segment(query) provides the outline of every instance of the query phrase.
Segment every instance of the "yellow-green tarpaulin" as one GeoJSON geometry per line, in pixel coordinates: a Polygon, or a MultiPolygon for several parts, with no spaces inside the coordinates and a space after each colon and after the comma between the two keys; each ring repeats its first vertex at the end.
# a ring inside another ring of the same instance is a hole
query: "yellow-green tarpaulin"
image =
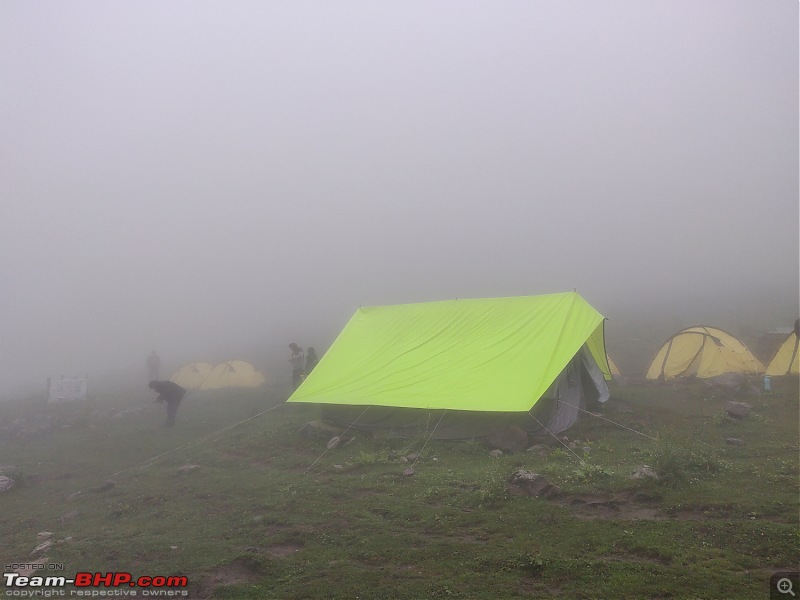
{"type": "Polygon", "coordinates": [[[454,300],[413,304],[359,308],[311,374],[289,398],[289,402],[506,412],[522,412],[530,410],[585,343],[606,377],[610,379],[604,343],[603,317],[578,294],[573,292],[541,296],[454,300]]]}

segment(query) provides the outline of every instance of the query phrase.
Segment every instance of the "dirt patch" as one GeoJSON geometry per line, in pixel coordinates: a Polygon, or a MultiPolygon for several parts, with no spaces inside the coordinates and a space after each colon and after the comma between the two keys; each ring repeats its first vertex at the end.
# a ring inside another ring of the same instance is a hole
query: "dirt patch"
{"type": "MultiPolygon", "coordinates": [[[[659,520],[671,518],[666,512],[661,510],[658,504],[661,499],[660,495],[639,490],[633,490],[604,494],[566,494],[561,488],[550,483],[543,475],[522,469],[518,469],[509,478],[504,487],[509,493],[543,499],[555,504],[569,509],[580,518],[599,518],[629,520],[659,520]]],[[[672,515],[672,517],[691,519],[696,518],[693,514],[685,516],[672,515]]]]}
{"type": "Polygon", "coordinates": [[[679,510],[663,509],[657,504],[661,498],[638,491],[631,491],[612,494],[562,494],[550,500],[554,503],[567,508],[574,512],[580,518],[597,518],[627,520],[667,520],[702,521],[713,517],[728,516],[735,516],[732,512],[726,513],[721,507],[702,507],[684,508],[679,510]]]}
{"type": "Polygon", "coordinates": [[[218,567],[208,573],[192,596],[199,599],[212,598],[216,587],[242,584],[258,582],[262,577],[256,568],[246,560],[242,559],[237,559],[229,563],[218,567]]]}
{"type": "Polygon", "coordinates": [[[668,518],[655,504],[656,498],[645,496],[637,492],[623,492],[618,494],[608,495],[589,495],[585,494],[571,495],[562,495],[556,498],[555,503],[568,508],[574,512],[580,517],[587,518],[599,518],[629,520],[659,520],[668,518]]]}

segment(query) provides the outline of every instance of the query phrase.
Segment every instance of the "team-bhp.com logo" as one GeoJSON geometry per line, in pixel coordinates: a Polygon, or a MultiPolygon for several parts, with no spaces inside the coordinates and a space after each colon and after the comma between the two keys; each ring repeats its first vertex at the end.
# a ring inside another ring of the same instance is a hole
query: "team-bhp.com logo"
{"type": "Polygon", "coordinates": [[[87,597],[148,597],[187,597],[188,578],[184,576],[146,576],[134,577],[130,572],[78,572],[71,578],[60,576],[25,576],[18,573],[3,573],[6,589],[5,596],[24,597],[82,596],[87,597]],[[64,588],[70,584],[76,589],[70,589],[68,594],[64,588]]]}

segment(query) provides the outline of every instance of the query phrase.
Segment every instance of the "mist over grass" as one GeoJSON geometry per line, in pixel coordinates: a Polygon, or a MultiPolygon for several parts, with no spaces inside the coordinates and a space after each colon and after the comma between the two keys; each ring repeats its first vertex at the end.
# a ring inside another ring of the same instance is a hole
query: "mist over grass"
{"type": "Polygon", "coordinates": [[[0,399],[37,392],[49,376],[89,374],[91,380],[137,378],[146,356],[155,348],[170,369],[195,360],[247,359],[278,378],[289,341],[324,351],[359,306],[564,292],[574,289],[608,318],[609,348],[623,370],[637,373],[667,335],[700,322],[726,329],[754,345],[764,331],[789,325],[797,318],[800,281],[798,6],[793,2],[650,3],[633,10],[621,0],[594,5],[523,3],[499,7],[475,1],[428,6],[225,3],[197,0],[191,7],[167,3],[51,5],[11,0],[0,4],[0,78],[7,89],[0,114],[0,399]]]}
{"type": "MultiPolygon", "coordinates": [[[[701,298],[677,289],[672,297],[633,296],[622,298],[600,294],[596,301],[586,297],[608,320],[605,327],[607,350],[625,376],[636,379],[643,376],[661,344],[670,336],[684,328],[700,324],[718,327],[739,337],[765,365],[782,342],[781,335],[768,332],[792,327],[800,311],[800,297],[782,284],[776,290],[756,289],[752,291],[701,298]],[[673,297],[681,297],[681,302],[671,302],[673,297]]],[[[290,379],[287,350],[289,342],[295,341],[304,347],[313,345],[320,355],[325,352],[352,315],[342,310],[336,319],[326,315],[323,295],[317,307],[310,307],[305,319],[290,331],[286,327],[263,333],[261,325],[240,336],[234,334],[223,344],[213,338],[199,339],[188,348],[180,338],[171,339],[172,348],[159,351],[162,361],[162,376],[167,378],[185,364],[196,361],[215,363],[239,358],[252,363],[273,383],[287,383],[290,379]]],[[[11,402],[22,397],[44,396],[47,376],[89,376],[93,390],[137,389],[146,394],[147,373],[145,365],[148,350],[142,354],[121,359],[100,354],[78,360],[81,369],[37,369],[28,364],[23,371],[11,374],[0,389],[0,402],[11,402]],[[31,377],[29,371],[40,375],[31,377]]],[[[431,297],[421,293],[416,301],[429,301],[431,297]]],[[[71,355],[60,364],[70,364],[75,355],[71,355]]],[[[392,303],[390,296],[386,295],[386,303],[392,303]]],[[[266,320],[263,328],[270,329],[266,320]]]]}

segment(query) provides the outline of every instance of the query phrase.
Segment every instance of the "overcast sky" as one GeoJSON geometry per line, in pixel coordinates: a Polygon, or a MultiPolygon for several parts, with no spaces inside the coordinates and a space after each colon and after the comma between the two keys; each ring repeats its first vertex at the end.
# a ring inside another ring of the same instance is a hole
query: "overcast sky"
{"type": "Polygon", "coordinates": [[[325,346],[359,305],[558,292],[575,289],[617,324],[638,307],[706,307],[724,297],[728,306],[759,298],[751,318],[781,326],[796,318],[798,299],[798,3],[794,0],[719,0],[454,2],[73,1],[4,0],[0,7],[0,391],[18,382],[38,384],[49,374],[141,366],[152,348],[171,360],[201,360],[215,348],[260,345],[284,352],[288,342],[325,346]]]}

